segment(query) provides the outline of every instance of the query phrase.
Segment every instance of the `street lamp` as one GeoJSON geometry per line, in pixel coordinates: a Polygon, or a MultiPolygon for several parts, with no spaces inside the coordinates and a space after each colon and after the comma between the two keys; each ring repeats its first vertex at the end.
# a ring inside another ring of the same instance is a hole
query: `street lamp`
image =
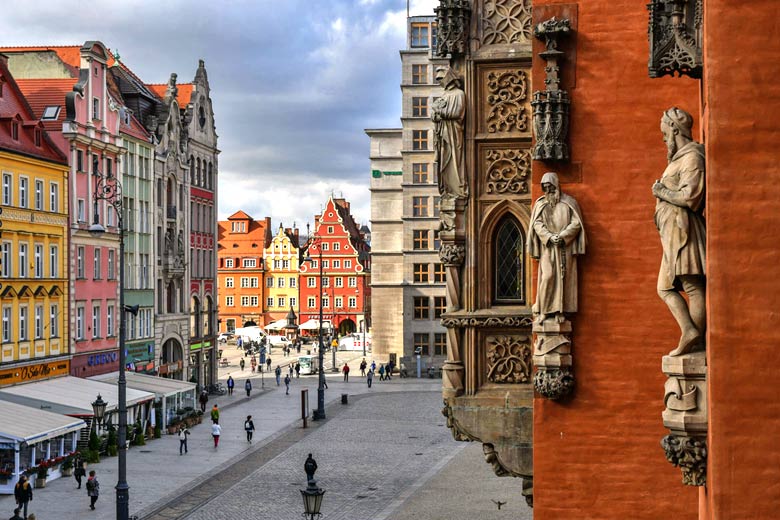
{"type": "Polygon", "coordinates": [[[310,453],[304,465],[307,476],[307,488],[300,490],[304,504],[304,510],[303,517],[309,520],[313,520],[322,516],[320,512],[323,496],[325,491],[317,486],[314,478],[314,474],[317,468],[317,465],[310,453]]]}
{"type": "MultiPolygon", "coordinates": [[[[322,250],[319,237],[314,237],[309,239],[306,251],[307,256],[301,260],[304,262],[314,263],[308,252],[309,248],[316,245],[318,250],[319,274],[319,312],[318,335],[319,348],[318,349],[318,359],[319,363],[318,374],[317,404],[317,408],[313,413],[313,420],[325,420],[325,401],[324,392],[325,382],[323,348],[323,305],[322,301],[323,297],[323,273],[322,250]]],[[[309,235],[308,224],[307,225],[307,235],[309,235]]]]}
{"type": "MultiPolygon", "coordinates": [[[[95,184],[93,198],[93,222],[88,229],[93,236],[99,236],[106,232],[105,227],[99,222],[98,201],[102,200],[107,202],[115,211],[117,218],[119,234],[119,365],[118,392],[118,479],[116,487],[116,520],[129,520],[129,486],[126,479],[127,467],[126,441],[127,437],[127,406],[125,370],[126,366],[125,337],[125,311],[136,315],[138,311],[138,306],[128,307],[124,306],[124,236],[125,232],[123,218],[122,186],[118,178],[109,171],[104,175],[99,172],[99,161],[96,154],[93,158],[93,175],[95,184]]],[[[105,404],[101,405],[99,396],[97,404],[103,407],[101,413],[105,414],[105,404]]],[[[93,409],[97,417],[97,409],[93,402],[93,409]]]]}
{"type": "Polygon", "coordinates": [[[104,418],[107,404],[102,398],[100,394],[98,394],[97,399],[91,403],[94,419],[97,425],[101,424],[104,418]]]}

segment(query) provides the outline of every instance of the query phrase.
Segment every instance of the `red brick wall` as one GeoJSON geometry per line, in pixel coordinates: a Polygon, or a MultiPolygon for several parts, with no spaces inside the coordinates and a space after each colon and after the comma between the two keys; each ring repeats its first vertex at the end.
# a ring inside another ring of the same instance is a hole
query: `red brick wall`
{"type": "MultiPolygon", "coordinates": [[[[577,198],[582,208],[589,243],[585,259],[579,265],[579,313],[574,320],[573,340],[576,387],[573,397],[562,404],[537,398],[534,405],[534,518],[538,520],[569,518],[586,519],[692,519],[697,517],[697,489],[681,485],[681,472],[666,461],[659,440],[667,433],[662,424],[664,376],[661,371],[661,357],[675,347],[680,333],[668,310],[656,294],[656,282],[662,251],[653,219],[655,201],[650,188],[666,167],[666,151],[659,128],[662,112],[674,104],[691,112],[699,122],[699,82],[686,78],[649,79],[647,72],[648,48],[646,2],[606,2],[602,0],[583,0],[577,4],[575,81],[563,77],[572,97],[570,142],[573,168],[534,163],[534,199],[540,195],[538,183],[546,170],[561,170],[564,190],[577,198]]],[[[541,0],[534,2],[534,19],[553,15],[549,9],[564,2],[541,0]]],[[[534,89],[544,89],[543,61],[535,57],[533,75],[534,89]]],[[[563,67],[564,76],[572,70],[563,67]]]]}
{"type": "Polygon", "coordinates": [[[780,135],[777,118],[780,113],[780,85],[777,80],[777,68],[780,4],[775,0],[759,0],[735,4],[729,0],[705,0],[705,90],[708,118],[705,125],[707,161],[708,290],[709,320],[708,351],[710,404],[709,483],[708,495],[709,519],[778,518],[780,507],[780,409],[777,358],[780,333],[780,249],[777,238],[780,227],[780,168],[776,154],[780,135]]]}

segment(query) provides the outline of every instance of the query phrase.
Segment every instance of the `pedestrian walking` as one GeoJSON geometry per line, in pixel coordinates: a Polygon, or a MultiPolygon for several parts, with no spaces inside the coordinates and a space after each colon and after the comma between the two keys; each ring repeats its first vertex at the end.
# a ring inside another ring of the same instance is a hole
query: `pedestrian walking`
{"type": "Polygon", "coordinates": [[[208,400],[208,393],[204,388],[201,393],[199,397],[199,401],[202,413],[205,413],[206,407],[208,400]]]}
{"type": "Polygon", "coordinates": [[[73,474],[76,481],[78,485],[77,489],[81,489],[82,482],[82,478],[86,475],[86,471],[84,465],[84,461],[81,455],[77,454],[74,458],[74,467],[73,474]]]}
{"type": "Polygon", "coordinates": [[[29,502],[32,501],[33,497],[32,486],[25,475],[21,475],[14,488],[14,494],[15,500],[20,510],[23,510],[23,516],[25,520],[27,517],[27,511],[29,502]]]}
{"type": "Polygon", "coordinates": [[[234,379],[230,376],[229,376],[227,381],[228,395],[233,395],[233,394],[235,383],[234,379]]]}
{"type": "Polygon", "coordinates": [[[244,424],[244,428],[246,433],[247,441],[251,444],[253,435],[255,428],[251,415],[248,415],[246,420],[244,424]]]}
{"type": "Polygon", "coordinates": [[[220,415],[220,412],[218,408],[218,405],[215,403],[210,413],[210,416],[213,423],[216,424],[218,423],[220,415]]]}
{"type": "Polygon", "coordinates": [[[371,367],[371,371],[376,371],[376,364],[374,360],[372,360],[371,367]]]}
{"type": "Polygon", "coordinates": [[[217,448],[219,443],[219,439],[221,434],[221,426],[216,422],[212,424],[212,435],[214,443],[214,448],[217,448]]]}
{"type": "Polygon", "coordinates": [[[384,365],[380,365],[379,372],[380,377],[379,380],[382,381],[386,378],[384,376],[385,372],[385,368],[384,365]]]}
{"type": "Polygon", "coordinates": [[[270,372],[271,368],[272,361],[270,356],[269,355],[266,359],[267,371],[270,372]]]}
{"type": "Polygon", "coordinates": [[[368,388],[371,388],[373,380],[373,376],[374,374],[372,370],[369,370],[366,376],[366,377],[368,388]]]}
{"type": "Polygon", "coordinates": [[[296,362],[295,367],[296,378],[299,378],[300,376],[300,370],[301,370],[299,362],[296,362]]]}
{"type": "Polygon", "coordinates": [[[242,358],[239,363],[241,371],[243,371],[245,367],[245,360],[242,358]]]}
{"type": "Polygon", "coordinates": [[[294,372],[294,364],[290,363],[289,368],[289,376],[292,377],[294,372]]]}
{"type": "Polygon", "coordinates": [[[349,365],[346,363],[345,363],[342,369],[343,375],[343,380],[344,382],[348,382],[348,378],[350,369],[349,365]]]}
{"type": "Polygon", "coordinates": [[[385,378],[386,380],[390,380],[392,375],[393,367],[394,366],[392,360],[387,364],[386,369],[386,374],[385,378]]]}
{"type": "Polygon", "coordinates": [[[242,349],[243,345],[243,340],[241,336],[239,336],[237,340],[237,347],[238,349],[242,349]]]}
{"type": "Polygon", "coordinates": [[[100,490],[100,485],[97,479],[95,470],[91,470],[89,473],[89,477],[86,483],[86,487],[87,493],[90,498],[90,509],[95,511],[95,504],[99,498],[100,490]]]}
{"type": "Polygon", "coordinates": [[[281,369],[279,365],[276,366],[275,372],[276,382],[277,386],[280,386],[281,369]]]}
{"type": "Polygon", "coordinates": [[[180,442],[180,448],[179,446],[180,455],[183,455],[184,453],[188,453],[188,446],[187,441],[189,434],[190,436],[190,432],[185,426],[181,426],[178,433],[178,437],[180,442]]]}
{"type": "Polygon", "coordinates": [[[365,357],[360,364],[359,367],[361,371],[361,377],[365,377],[366,375],[367,361],[366,363],[365,357]]]}
{"type": "Polygon", "coordinates": [[[18,507],[14,509],[14,516],[10,517],[9,520],[24,520],[20,515],[20,511],[21,511],[18,507]]]}
{"type": "Polygon", "coordinates": [[[251,371],[254,373],[256,369],[257,363],[255,356],[252,356],[250,363],[251,367],[251,371]]]}
{"type": "Polygon", "coordinates": [[[284,381],[286,388],[286,395],[289,395],[289,388],[291,379],[290,378],[289,374],[288,373],[285,377],[284,381]]]}
{"type": "Polygon", "coordinates": [[[252,384],[250,380],[251,379],[247,379],[244,386],[245,386],[245,389],[247,397],[249,397],[252,389],[252,384]]]}

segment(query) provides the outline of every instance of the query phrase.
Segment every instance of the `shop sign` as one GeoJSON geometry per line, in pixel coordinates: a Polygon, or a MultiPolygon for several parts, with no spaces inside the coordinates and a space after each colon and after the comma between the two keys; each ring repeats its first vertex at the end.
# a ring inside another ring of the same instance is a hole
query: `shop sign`
{"type": "Polygon", "coordinates": [[[70,368],[70,360],[63,360],[52,362],[11,368],[0,371],[0,386],[38,380],[63,375],[68,375],[70,368]]]}
{"type": "Polygon", "coordinates": [[[97,354],[89,356],[88,361],[88,366],[95,366],[99,365],[112,363],[117,362],[118,358],[118,352],[109,352],[107,353],[97,354]]]}

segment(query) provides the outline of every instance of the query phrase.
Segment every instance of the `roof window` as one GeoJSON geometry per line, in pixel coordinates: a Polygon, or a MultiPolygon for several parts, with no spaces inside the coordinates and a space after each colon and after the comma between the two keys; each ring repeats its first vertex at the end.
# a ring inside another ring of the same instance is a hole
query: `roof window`
{"type": "Polygon", "coordinates": [[[45,121],[48,120],[57,120],[60,110],[60,106],[53,105],[51,106],[46,106],[43,112],[41,119],[45,121]]]}

